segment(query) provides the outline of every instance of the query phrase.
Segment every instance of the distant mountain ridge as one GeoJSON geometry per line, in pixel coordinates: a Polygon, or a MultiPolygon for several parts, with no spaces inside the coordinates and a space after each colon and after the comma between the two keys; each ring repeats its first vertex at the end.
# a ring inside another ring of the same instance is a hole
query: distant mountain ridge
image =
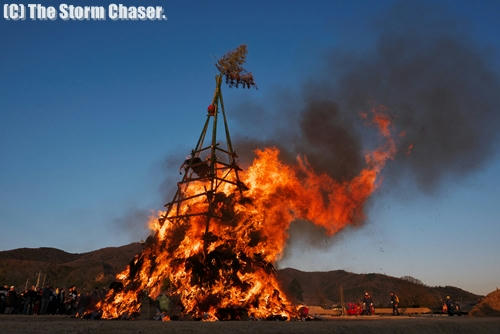
{"type": "Polygon", "coordinates": [[[81,256],[81,254],[68,253],[62,250],[54,248],[44,247],[39,248],[21,248],[8,251],[0,251],[0,259],[12,259],[24,261],[37,261],[55,263],[69,262],[74,260],[81,256]]]}
{"type": "Polygon", "coordinates": [[[114,280],[114,276],[125,267],[142,248],[141,243],[133,243],[119,247],[109,247],[89,252],[77,254],[67,252],[54,248],[22,248],[0,252],[0,284],[6,284],[24,287],[28,280],[28,287],[36,283],[37,273],[41,272],[40,285],[44,279],[46,284],[61,287],[67,287],[74,284],[81,288],[89,289],[95,286],[106,286],[114,280]]]}
{"type": "Polygon", "coordinates": [[[278,275],[282,286],[290,297],[297,303],[301,302],[310,305],[322,305],[326,306],[340,303],[341,286],[342,288],[345,302],[359,302],[366,290],[372,295],[375,305],[379,307],[389,307],[389,291],[395,291],[400,299],[400,306],[405,307],[429,307],[436,310],[441,308],[443,299],[449,295],[461,304],[462,308],[468,312],[482,297],[459,288],[450,286],[440,287],[430,287],[403,279],[375,273],[361,274],[350,273],[343,270],[337,270],[325,272],[306,272],[290,268],[279,270],[278,275]]]}
{"type": "MultiPolygon", "coordinates": [[[[448,294],[461,303],[463,308],[469,309],[482,297],[455,287],[429,287],[414,281],[374,273],[366,274],[357,274],[339,270],[324,272],[306,272],[290,268],[278,270],[278,278],[285,292],[296,303],[330,306],[340,302],[341,286],[343,291],[345,302],[358,302],[361,298],[364,291],[369,291],[372,295],[377,306],[388,306],[388,293],[393,290],[400,296],[401,306],[426,306],[436,309],[440,308],[441,300],[448,294]]],[[[138,242],[119,247],[109,247],[89,252],[78,254],[70,253],[54,248],[22,248],[0,252],[0,284],[8,284],[24,288],[28,279],[28,287],[36,283],[37,273],[42,272],[40,285],[44,279],[46,284],[59,287],[67,287],[74,284],[81,289],[91,289],[96,286],[107,286],[113,281],[116,274],[124,269],[127,265],[141,250],[143,245],[138,242]]]]}

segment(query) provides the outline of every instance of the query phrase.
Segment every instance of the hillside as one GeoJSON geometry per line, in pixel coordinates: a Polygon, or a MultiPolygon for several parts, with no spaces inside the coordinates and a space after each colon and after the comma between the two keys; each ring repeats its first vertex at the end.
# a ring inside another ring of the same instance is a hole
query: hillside
{"type": "Polygon", "coordinates": [[[339,270],[324,272],[305,272],[290,268],[279,270],[279,278],[283,287],[291,298],[296,302],[301,302],[311,305],[322,305],[326,306],[339,303],[340,299],[340,289],[342,285],[345,302],[359,302],[363,295],[364,291],[369,291],[374,300],[375,305],[379,307],[389,307],[389,292],[394,291],[399,295],[401,307],[417,307],[424,306],[439,310],[442,305],[441,301],[445,296],[450,295],[461,304],[464,311],[470,310],[479,300],[481,297],[456,287],[447,286],[443,287],[430,287],[422,284],[418,284],[402,279],[376,273],[362,274],[357,274],[339,270]]]}
{"type": "MultiPolygon", "coordinates": [[[[340,299],[340,286],[343,286],[344,300],[356,302],[360,300],[364,291],[369,291],[372,295],[377,306],[388,306],[388,292],[393,290],[400,296],[401,306],[426,306],[437,309],[441,307],[441,300],[447,295],[453,296],[462,306],[464,310],[470,309],[481,297],[455,287],[430,287],[406,280],[380,274],[357,274],[339,270],[324,272],[305,272],[290,268],[278,270],[278,277],[284,290],[294,302],[312,305],[322,305],[327,306],[339,303],[340,299]]],[[[45,283],[54,286],[66,287],[74,284],[81,288],[90,289],[96,286],[108,286],[114,279],[115,274],[124,269],[129,262],[142,249],[142,244],[133,243],[120,247],[109,247],[90,252],[78,254],[68,253],[58,249],[50,248],[23,248],[0,252],[0,284],[6,284],[24,287],[28,279],[28,285],[35,284],[37,272],[42,272],[41,282],[46,274],[45,283]]]]}
{"type": "Polygon", "coordinates": [[[141,250],[142,245],[137,242],[119,247],[109,247],[85,253],[77,254],[68,253],[58,249],[50,248],[23,248],[0,252],[0,284],[6,284],[24,287],[28,279],[28,285],[36,284],[37,272],[42,272],[40,280],[42,284],[44,276],[46,284],[54,286],[69,286],[73,284],[83,288],[91,288],[95,286],[106,286],[113,281],[116,273],[124,269],[128,262],[141,250]]]}

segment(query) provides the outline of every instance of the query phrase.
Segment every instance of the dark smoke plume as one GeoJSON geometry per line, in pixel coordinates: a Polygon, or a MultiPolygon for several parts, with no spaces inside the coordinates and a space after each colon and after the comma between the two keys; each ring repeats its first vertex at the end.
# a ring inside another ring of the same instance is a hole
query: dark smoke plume
{"type": "Polygon", "coordinates": [[[498,77],[494,74],[479,50],[475,49],[471,43],[467,43],[452,35],[423,37],[393,34],[384,34],[379,41],[377,48],[370,62],[357,61],[339,80],[339,94],[345,101],[346,107],[351,110],[362,110],[367,108],[370,101],[376,101],[387,106],[393,117],[396,128],[404,131],[400,143],[400,151],[398,165],[410,171],[425,190],[432,190],[448,177],[461,176],[477,169],[492,156],[499,124],[499,97],[500,85],[498,77]]]}
{"type": "MultiPolygon", "coordinates": [[[[363,151],[370,140],[369,130],[360,128],[359,112],[368,112],[374,105],[383,105],[387,107],[397,132],[399,153],[391,168],[391,177],[404,174],[413,176],[418,185],[425,191],[432,191],[449,178],[459,178],[482,167],[495,153],[500,125],[500,81],[491,61],[494,57],[461,32],[460,26],[442,9],[408,6],[401,3],[375,25],[380,33],[372,49],[350,54],[342,50],[333,50],[321,72],[311,74],[312,79],[302,86],[303,94],[294,113],[288,106],[283,110],[268,110],[269,114],[288,122],[286,128],[291,129],[285,141],[280,130],[274,137],[271,130],[265,139],[286,151],[289,155],[304,154],[318,171],[328,173],[336,179],[350,178],[358,172],[363,164],[363,151]]],[[[243,120],[253,113],[241,106],[237,119],[243,120]]],[[[244,147],[261,146],[260,140],[244,139],[244,147]]],[[[242,152],[238,144],[238,152],[242,152]]]]}
{"type": "MultiPolygon", "coordinates": [[[[453,179],[456,183],[464,176],[479,169],[495,155],[500,127],[500,79],[494,68],[492,49],[487,51],[467,36],[465,23],[453,19],[444,9],[404,4],[400,4],[374,24],[379,34],[373,47],[350,53],[340,49],[332,50],[320,73],[311,73],[309,80],[300,87],[302,94],[282,93],[266,102],[271,108],[261,106],[253,113],[256,102],[245,102],[232,115],[250,134],[235,145],[243,160],[250,160],[249,149],[271,145],[280,147],[284,159],[291,162],[297,154],[305,155],[316,171],[325,172],[339,180],[352,178],[363,166],[363,152],[374,140],[373,134],[362,123],[358,113],[368,111],[374,106],[385,105],[393,122],[398,144],[398,154],[393,162],[389,163],[384,179],[395,185],[402,176],[409,176],[425,192],[435,192],[440,186],[453,179]]],[[[318,229],[299,222],[291,226],[290,242],[295,245],[307,244],[329,246],[318,229]]]]}
{"type": "MultiPolygon", "coordinates": [[[[396,184],[398,176],[410,176],[423,191],[432,192],[451,179],[456,180],[479,169],[495,155],[500,127],[500,79],[494,68],[495,51],[484,49],[468,36],[466,23],[455,19],[443,9],[403,3],[395,6],[388,14],[374,22],[374,30],[379,34],[374,44],[349,53],[341,48],[330,51],[326,61],[318,56],[324,63],[320,73],[310,73],[310,78],[299,87],[301,93],[283,90],[269,92],[271,97],[262,103],[249,100],[229,109],[229,116],[244,132],[235,133],[235,145],[242,167],[248,166],[253,157],[252,150],[273,145],[281,149],[281,158],[287,162],[293,162],[298,154],[304,155],[318,172],[325,172],[338,180],[348,179],[359,173],[364,164],[364,149],[373,148],[373,133],[363,125],[358,113],[369,111],[373,106],[386,105],[396,132],[399,152],[395,161],[388,164],[385,180],[396,184]]],[[[291,226],[290,239],[317,240],[313,244],[328,245],[318,228],[299,222],[291,226]]],[[[175,185],[175,177],[167,180],[164,184],[175,185]]]]}

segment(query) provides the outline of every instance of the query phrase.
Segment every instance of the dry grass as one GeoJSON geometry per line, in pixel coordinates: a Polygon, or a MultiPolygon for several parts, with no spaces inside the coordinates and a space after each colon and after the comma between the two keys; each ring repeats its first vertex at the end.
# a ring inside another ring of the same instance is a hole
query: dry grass
{"type": "Polygon", "coordinates": [[[500,316],[500,290],[497,289],[489,294],[478,304],[471,310],[470,314],[474,316],[500,316]]]}

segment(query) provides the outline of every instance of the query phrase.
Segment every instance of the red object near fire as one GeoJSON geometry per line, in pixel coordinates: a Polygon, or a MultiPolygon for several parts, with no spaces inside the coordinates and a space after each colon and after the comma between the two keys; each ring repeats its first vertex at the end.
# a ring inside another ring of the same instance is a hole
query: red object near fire
{"type": "Polygon", "coordinates": [[[309,314],[309,308],[305,306],[301,306],[298,310],[299,314],[299,317],[303,319],[307,318],[309,314]]]}
{"type": "Polygon", "coordinates": [[[208,107],[208,114],[211,115],[215,115],[215,106],[212,104],[211,103],[208,107]]]}
{"type": "Polygon", "coordinates": [[[362,307],[360,304],[356,303],[347,303],[346,309],[347,315],[360,315],[362,312],[362,307]]]}

